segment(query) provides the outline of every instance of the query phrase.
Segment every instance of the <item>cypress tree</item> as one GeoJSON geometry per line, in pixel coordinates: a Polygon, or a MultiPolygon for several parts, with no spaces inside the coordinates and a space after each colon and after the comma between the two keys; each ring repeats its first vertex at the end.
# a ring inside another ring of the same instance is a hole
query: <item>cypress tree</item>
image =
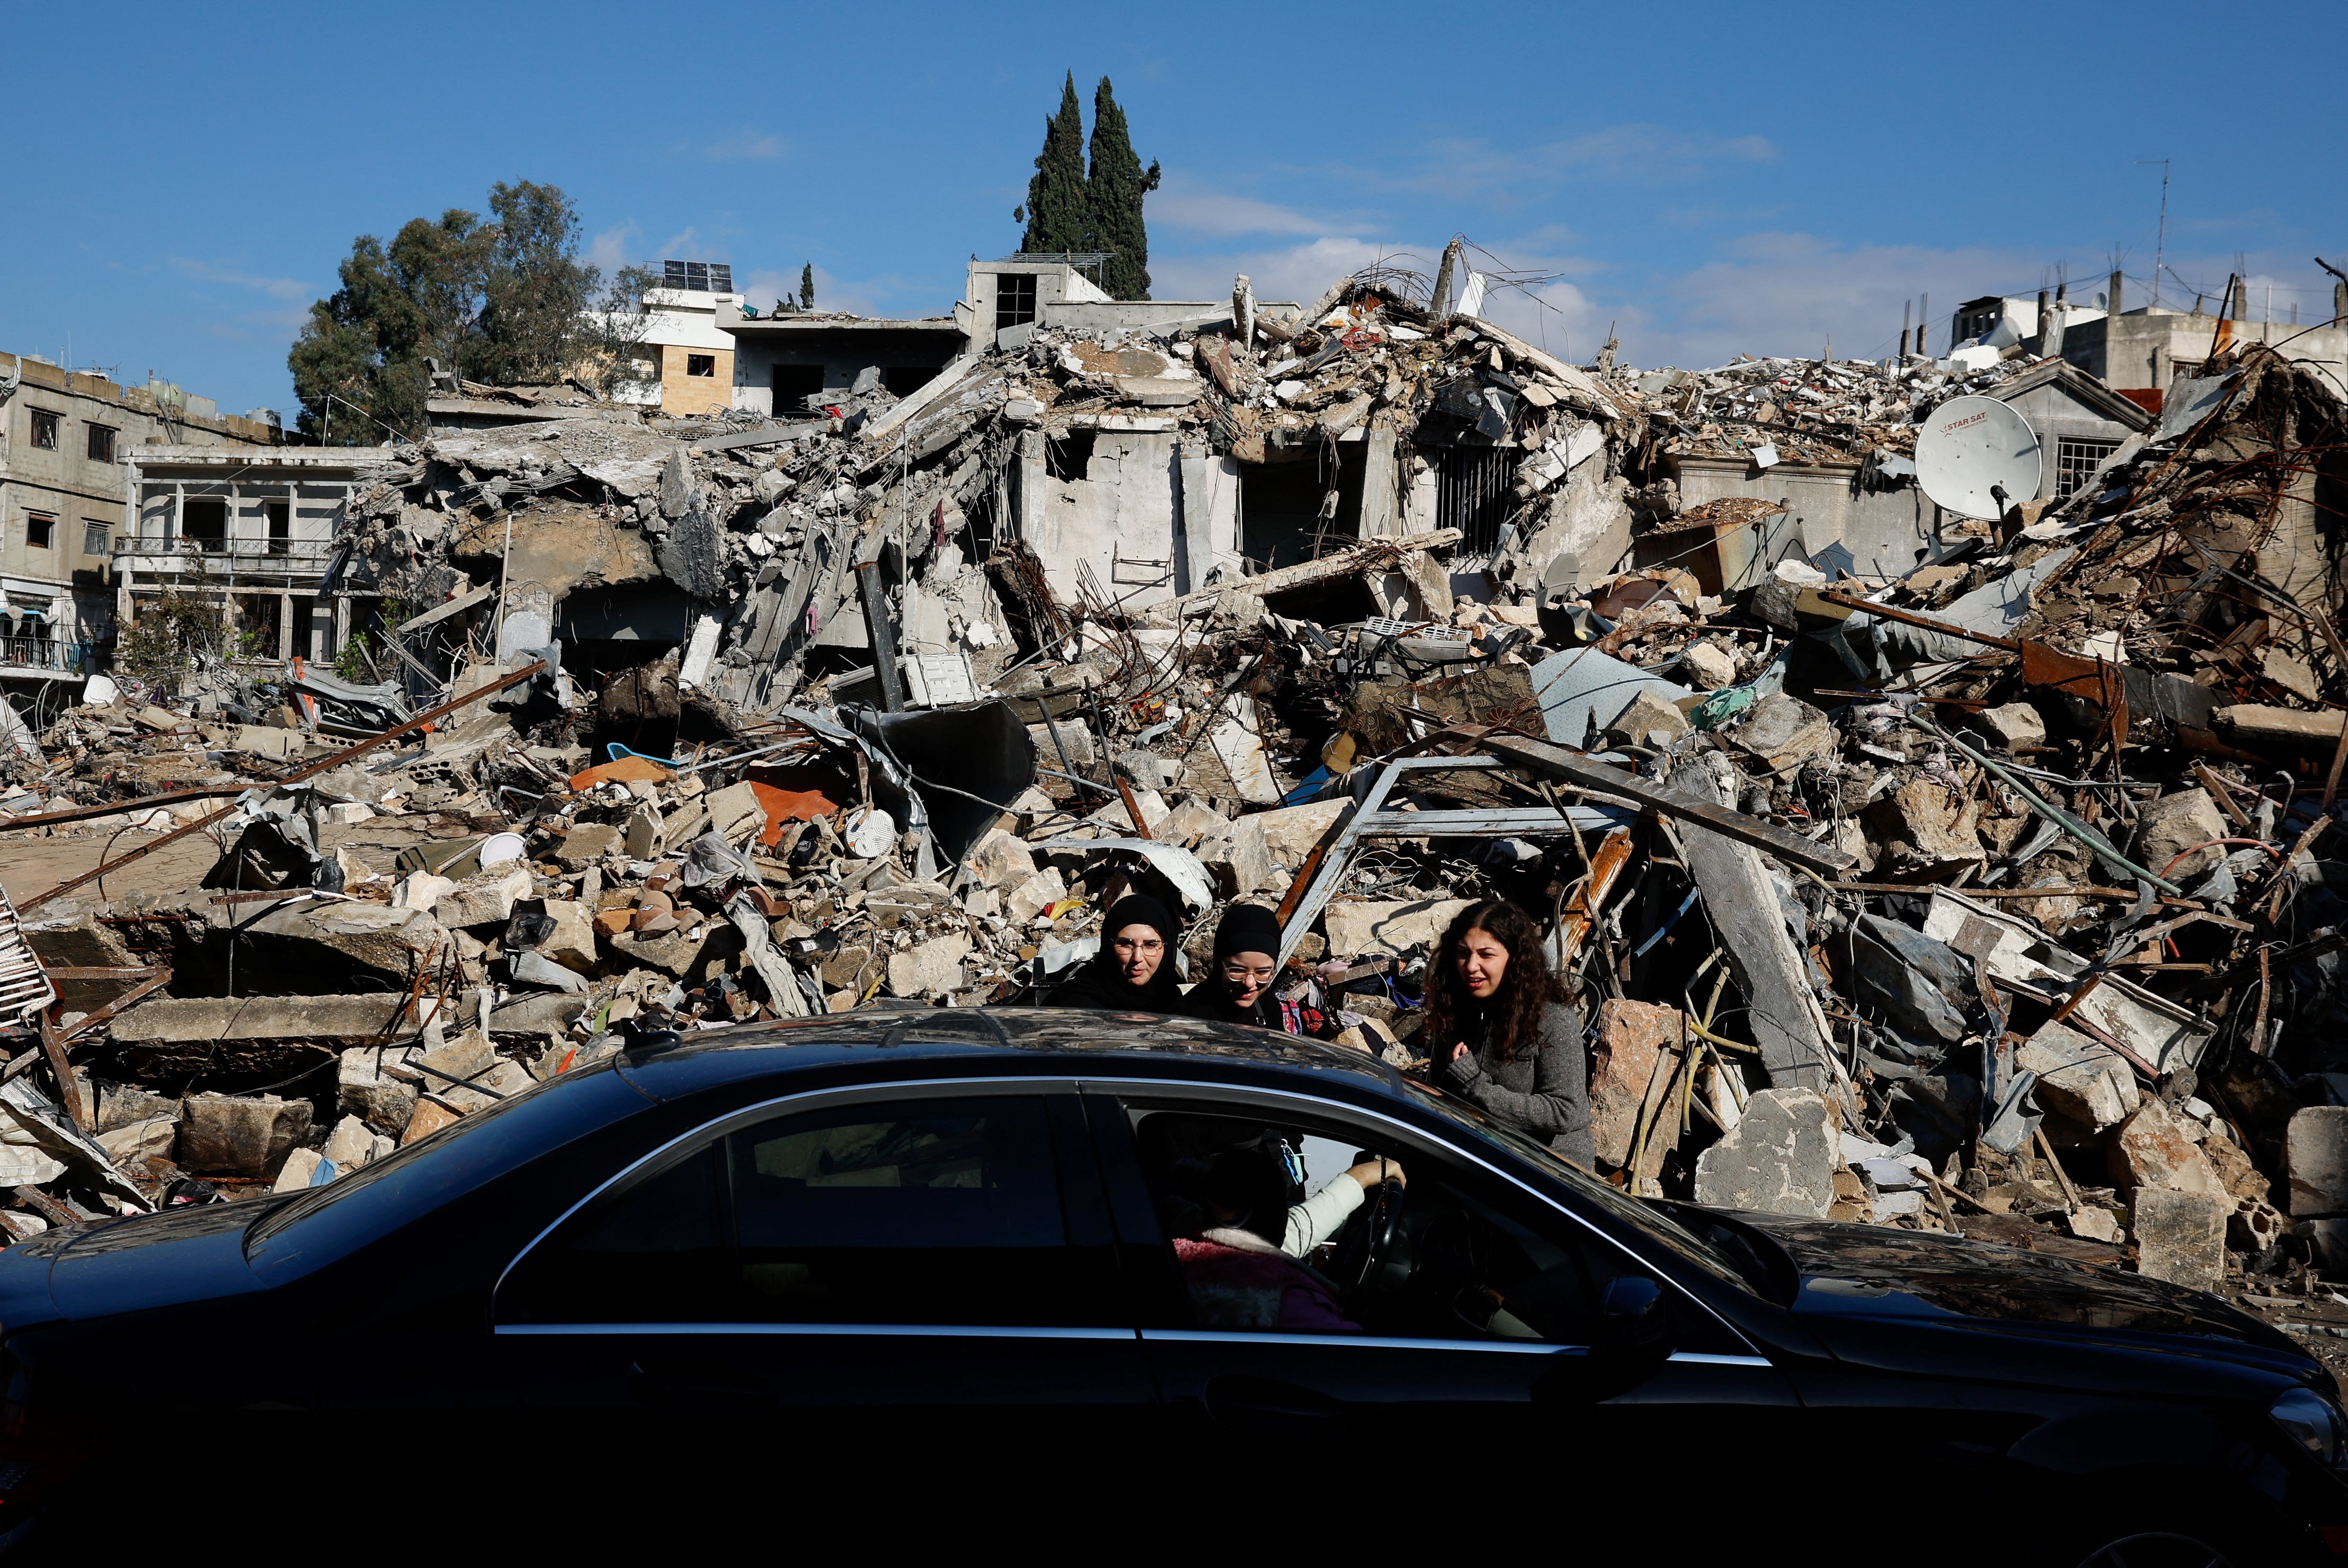
{"type": "Polygon", "coordinates": [[[1154,161],[1145,172],[1131,145],[1126,116],[1114,98],[1110,78],[1103,77],[1097,90],[1086,191],[1093,248],[1112,253],[1101,270],[1102,286],[1112,297],[1122,300],[1148,300],[1150,283],[1143,203],[1146,193],[1159,187],[1161,170],[1154,161]]]}
{"type": "Polygon", "coordinates": [[[815,295],[815,286],[810,261],[804,265],[799,286],[799,299],[801,310],[811,310],[815,295]]]}
{"type": "Polygon", "coordinates": [[[1084,128],[1071,70],[1066,78],[1059,112],[1047,122],[1043,150],[1037,157],[1024,209],[1026,225],[1021,249],[1032,252],[1071,252],[1090,249],[1084,152],[1084,128]]]}

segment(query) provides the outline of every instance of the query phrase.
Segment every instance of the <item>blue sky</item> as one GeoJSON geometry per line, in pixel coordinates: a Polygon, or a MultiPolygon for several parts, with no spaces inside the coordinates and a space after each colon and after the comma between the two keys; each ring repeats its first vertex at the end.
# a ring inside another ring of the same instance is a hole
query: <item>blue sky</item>
{"type": "Polygon", "coordinates": [[[1354,266],[1397,254],[1426,270],[1455,231],[1509,265],[1558,276],[1496,314],[1583,359],[1615,324],[1631,363],[1713,365],[1739,353],[1889,353],[1905,301],[1929,292],[1941,332],[1960,298],[2035,289],[2060,264],[2091,298],[2117,245],[2139,304],[2154,265],[2162,157],[2172,160],[2164,303],[2244,267],[2278,317],[2328,315],[2331,285],[2312,255],[2348,268],[2347,5],[2226,6],[1548,5],[731,7],[409,4],[396,7],[114,5],[102,30],[70,7],[20,8],[10,16],[12,143],[0,181],[11,243],[0,247],[0,347],[175,380],[231,409],[293,407],[284,351],[355,237],[454,205],[481,210],[491,181],[531,178],[571,192],[597,260],[722,259],[760,297],[815,264],[820,305],[885,314],[938,314],[959,294],[964,261],[1016,249],[1018,204],[1065,71],[1074,69],[1089,120],[1093,83],[1112,77],[1141,156],[1167,171],[1148,209],[1158,298],[1217,297],[1243,269],[1263,298],[1309,297],[1354,266]]]}

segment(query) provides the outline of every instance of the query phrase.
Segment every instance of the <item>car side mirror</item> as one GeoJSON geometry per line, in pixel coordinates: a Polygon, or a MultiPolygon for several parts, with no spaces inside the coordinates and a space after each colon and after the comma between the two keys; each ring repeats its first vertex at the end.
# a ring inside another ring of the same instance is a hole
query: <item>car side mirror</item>
{"type": "Polygon", "coordinates": [[[1561,1353],[1532,1387],[1536,1402],[1575,1405],[1602,1402],[1636,1388],[1660,1371],[1674,1352],[1678,1330],[1674,1300],[1664,1287],[1646,1276],[1625,1274],[1612,1280],[1602,1295],[1584,1354],[1561,1353]]]}

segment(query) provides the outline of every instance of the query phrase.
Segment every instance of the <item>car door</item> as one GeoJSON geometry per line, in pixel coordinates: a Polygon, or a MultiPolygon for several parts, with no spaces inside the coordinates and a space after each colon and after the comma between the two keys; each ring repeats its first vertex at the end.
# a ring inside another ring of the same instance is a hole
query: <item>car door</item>
{"type": "Polygon", "coordinates": [[[737,1113],[635,1161],[538,1240],[510,1268],[496,1293],[496,1341],[524,1404],[644,1435],[656,1431],[661,1460],[718,1468],[788,1460],[802,1471],[947,1456],[947,1473],[977,1480],[1031,1461],[1041,1446],[1079,1456],[1111,1452],[1155,1416],[1155,1394],[1122,1297],[1105,1202],[1074,1086],[992,1081],[808,1095],[737,1113]]]}
{"type": "Polygon", "coordinates": [[[1156,1284],[1144,1299],[1142,1338],[1168,1408],[1168,1436],[1179,1446],[1241,1460],[1267,1439],[1392,1442],[1412,1456],[1505,1452],[1553,1456],[1589,1485],[1634,1493],[1679,1486],[1686,1477],[1655,1458],[1690,1449],[1738,1459],[1706,1471],[1704,1497],[1725,1506],[1739,1491],[1761,1491],[1759,1461],[1797,1437],[1798,1408],[1787,1378],[1677,1286],[1608,1236],[1472,1153],[1445,1145],[1401,1121],[1305,1097],[1262,1091],[1093,1083],[1091,1117],[1131,1278],[1156,1284]],[[1148,1119],[1164,1115],[1220,1123],[1241,1135],[1258,1126],[1286,1130],[1398,1159],[1406,1167],[1405,1213],[1418,1205],[1421,1225],[1382,1288],[1332,1282],[1351,1326],[1299,1329],[1236,1320],[1171,1251],[1166,1218],[1183,1210],[1150,1146],[1148,1119]],[[1583,1380],[1600,1310],[1617,1281],[1646,1281],[1669,1293],[1676,1306],[1676,1349],[1634,1387],[1593,1402],[1583,1380]]]}

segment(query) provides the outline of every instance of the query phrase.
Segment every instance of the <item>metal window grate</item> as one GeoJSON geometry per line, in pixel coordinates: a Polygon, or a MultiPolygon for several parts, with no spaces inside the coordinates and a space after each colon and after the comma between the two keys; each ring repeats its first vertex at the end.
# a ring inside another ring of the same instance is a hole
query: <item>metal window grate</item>
{"type": "Polygon", "coordinates": [[[1516,449],[1457,446],[1439,449],[1437,528],[1460,528],[1464,536],[1458,549],[1462,554],[1488,554],[1497,550],[1511,498],[1513,459],[1522,456],[1516,449]]]}
{"type": "Polygon", "coordinates": [[[2057,441],[2055,500],[2066,499],[2090,481],[2097,469],[2121,444],[2116,440],[2062,438],[2057,441]]]}
{"type": "Polygon", "coordinates": [[[995,329],[999,331],[1033,322],[1036,317],[1036,276],[1031,273],[1011,273],[996,275],[997,305],[995,329]]]}

